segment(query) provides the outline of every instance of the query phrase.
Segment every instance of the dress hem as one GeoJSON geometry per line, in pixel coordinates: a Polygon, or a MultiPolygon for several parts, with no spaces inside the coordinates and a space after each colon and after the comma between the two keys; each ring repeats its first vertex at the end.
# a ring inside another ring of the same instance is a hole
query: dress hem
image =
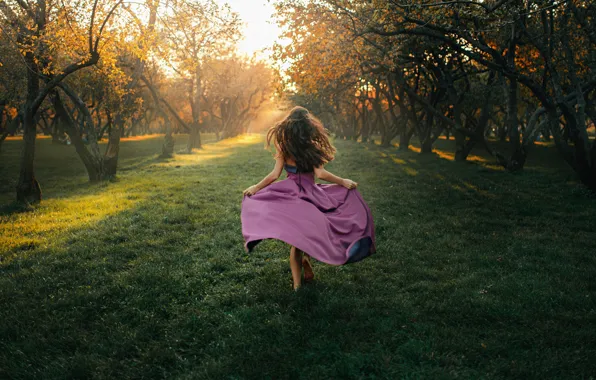
{"type": "Polygon", "coordinates": [[[368,254],[361,259],[357,261],[350,261],[349,255],[344,262],[340,263],[334,263],[319,259],[306,251],[308,250],[302,248],[297,244],[292,243],[278,237],[263,237],[253,238],[245,242],[244,247],[246,253],[251,253],[254,249],[261,241],[273,239],[278,240],[295,247],[300,250],[306,253],[317,260],[326,264],[334,266],[340,266],[344,265],[358,262],[376,253],[376,248],[374,240],[371,235],[363,235],[350,244],[346,250],[346,253],[350,254],[349,253],[354,244],[362,240],[367,238],[371,239],[371,246],[369,250],[368,254]],[[254,243],[250,249],[248,247],[249,243],[254,243]]]}

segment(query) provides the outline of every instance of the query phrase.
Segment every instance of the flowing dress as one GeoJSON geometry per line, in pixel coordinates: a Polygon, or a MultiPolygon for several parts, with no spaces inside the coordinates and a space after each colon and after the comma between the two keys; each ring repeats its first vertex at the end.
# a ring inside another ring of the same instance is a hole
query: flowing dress
{"type": "Polygon", "coordinates": [[[373,219],[369,208],[357,189],[348,189],[340,185],[315,183],[314,172],[304,173],[298,171],[296,167],[285,164],[287,178],[272,184],[253,195],[244,197],[242,203],[241,220],[246,252],[250,252],[263,239],[276,239],[286,242],[322,262],[333,265],[341,265],[359,261],[376,252],[373,219]]]}

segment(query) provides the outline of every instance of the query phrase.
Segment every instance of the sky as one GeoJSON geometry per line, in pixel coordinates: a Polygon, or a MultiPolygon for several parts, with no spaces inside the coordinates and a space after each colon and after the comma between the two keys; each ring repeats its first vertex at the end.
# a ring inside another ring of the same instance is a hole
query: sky
{"type": "MultiPolygon", "coordinates": [[[[215,0],[222,4],[226,3],[230,5],[232,9],[238,13],[244,24],[244,40],[240,41],[239,46],[240,52],[250,55],[263,49],[272,46],[279,36],[280,31],[272,18],[274,11],[273,5],[268,0],[215,0]]],[[[258,54],[263,57],[269,54],[258,54]]]]}

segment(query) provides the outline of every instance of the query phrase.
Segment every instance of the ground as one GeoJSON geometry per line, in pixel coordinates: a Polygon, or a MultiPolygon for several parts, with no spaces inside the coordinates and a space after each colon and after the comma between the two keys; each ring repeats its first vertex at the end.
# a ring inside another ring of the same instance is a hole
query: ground
{"type": "MultiPolygon", "coordinates": [[[[594,232],[596,203],[547,147],[536,147],[523,173],[504,173],[478,152],[465,164],[452,162],[452,141],[439,141],[437,154],[428,156],[349,141],[335,141],[339,154],[328,170],[355,180],[374,214],[378,253],[360,263],[339,267],[315,263],[317,281],[294,294],[291,288],[287,245],[272,241],[263,242],[251,255],[244,252],[240,221],[241,191],[266,175],[274,163],[258,134],[206,145],[205,150],[163,161],[157,158],[162,138],[156,137],[123,142],[120,174],[115,182],[90,185],[72,147],[57,146],[40,139],[36,165],[45,198],[34,211],[22,212],[13,205],[20,142],[5,141],[0,160],[0,378],[198,378],[448,378],[590,378],[596,375],[596,244],[594,232]]],[[[177,151],[183,150],[183,137],[177,136],[177,151]]]]}

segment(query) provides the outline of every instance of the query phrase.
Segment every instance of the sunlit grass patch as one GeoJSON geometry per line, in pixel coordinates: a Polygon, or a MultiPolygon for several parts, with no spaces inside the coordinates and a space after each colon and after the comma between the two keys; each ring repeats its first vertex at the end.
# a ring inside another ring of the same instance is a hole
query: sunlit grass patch
{"type": "Polygon", "coordinates": [[[162,135],[164,134],[147,134],[149,135],[131,136],[127,137],[123,137],[121,138],[121,142],[128,142],[141,141],[157,139],[162,140],[164,136],[162,135]]]}
{"type": "Polygon", "coordinates": [[[264,135],[260,134],[252,133],[254,134],[248,134],[240,135],[236,137],[227,139],[221,141],[217,144],[210,147],[214,149],[221,148],[230,148],[234,149],[240,146],[252,145],[257,144],[264,144],[264,135]]]}
{"type": "MultiPolygon", "coordinates": [[[[138,157],[133,161],[125,155],[121,162],[120,174],[121,180],[111,183],[103,183],[85,186],[78,194],[63,195],[58,193],[45,199],[39,207],[30,212],[0,215],[0,255],[5,264],[12,258],[36,249],[47,249],[49,245],[56,242],[68,230],[87,228],[94,228],[94,223],[136,206],[141,203],[149,201],[151,196],[155,196],[155,190],[159,188],[163,190],[185,181],[181,176],[180,167],[198,165],[207,161],[221,159],[232,154],[235,142],[242,144],[252,144],[263,139],[259,135],[224,140],[215,144],[206,144],[203,149],[192,155],[176,155],[172,160],[160,161],[154,156],[138,157]],[[155,177],[154,169],[161,167],[176,170],[166,175],[166,180],[155,177]],[[127,166],[128,161],[132,166],[127,166]]],[[[122,140],[136,143],[154,139],[156,144],[161,144],[162,135],[152,135],[122,140]]]]}
{"type": "Polygon", "coordinates": [[[0,252],[8,252],[16,248],[15,255],[19,255],[22,246],[28,242],[34,242],[35,246],[40,248],[47,247],[49,240],[58,238],[63,231],[75,228],[92,228],[92,224],[105,218],[132,207],[142,199],[143,193],[138,191],[137,187],[129,188],[130,192],[123,186],[113,186],[110,188],[106,188],[98,194],[94,194],[64,198],[50,199],[44,201],[42,206],[33,211],[9,216],[0,216],[0,252]]]}
{"type": "Polygon", "coordinates": [[[392,157],[393,161],[394,162],[400,165],[406,165],[406,161],[402,159],[394,157],[392,157]]]}
{"type": "MultiPolygon", "coordinates": [[[[17,135],[15,136],[7,136],[5,140],[8,141],[22,141],[23,137],[22,135],[17,135]]],[[[42,135],[38,135],[36,138],[36,139],[41,140],[48,140],[52,138],[51,136],[42,135]]]]}
{"type": "Polygon", "coordinates": [[[209,150],[201,149],[203,150],[197,150],[191,154],[184,154],[176,155],[174,159],[172,159],[156,164],[156,166],[168,167],[191,166],[195,166],[213,160],[221,159],[230,156],[230,152],[225,153],[220,150],[215,151],[219,153],[210,153],[213,151],[209,150]]]}
{"type": "Polygon", "coordinates": [[[173,167],[184,166],[193,166],[208,162],[209,160],[211,165],[217,164],[217,160],[232,156],[238,147],[250,145],[259,145],[263,146],[263,136],[259,134],[251,134],[249,135],[242,135],[232,138],[222,140],[214,144],[205,144],[202,149],[198,149],[193,152],[193,154],[181,154],[177,155],[172,159],[166,161],[159,164],[159,166],[173,167]]]}
{"type": "Polygon", "coordinates": [[[403,169],[405,173],[406,173],[411,176],[416,176],[418,175],[418,171],[412,168],[408,167],[404,167],[403,169]]]}

